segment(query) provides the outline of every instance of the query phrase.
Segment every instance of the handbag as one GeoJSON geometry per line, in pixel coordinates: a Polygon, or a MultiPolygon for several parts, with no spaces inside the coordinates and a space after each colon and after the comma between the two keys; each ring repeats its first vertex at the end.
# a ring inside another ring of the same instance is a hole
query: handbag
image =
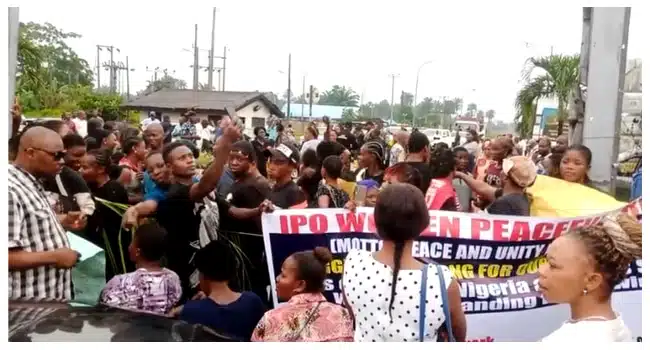
{"type": "MultiPolygon", "coordinates": [[[[426,314],[426,299],[428,275],[428,263],[422,267],[422,275],[420,295],[419,318],[419,342],[423,342],[425,334],[426,314]]],[[[439,283],[441,288],[441,292],[443,305],[442,305],[445,318],[445,326],[447,329],[449,342],[455,342],[451,325],[450,311],[449,311],[447,291],[445,287],[445,283],[442,269],[440,265],[436,265],[437,272],[439,279],[439,283]]]]}
{"type": "Polygon", "coordinates": [[[291,342],[297,341],[300,337],[304,329],[306,329],[313,319],[316,313],[323,301],[319,301],[315,307],[313,307],[308,316],[305,322],[301,328],[290,337],[288,341],[291,342]]]}

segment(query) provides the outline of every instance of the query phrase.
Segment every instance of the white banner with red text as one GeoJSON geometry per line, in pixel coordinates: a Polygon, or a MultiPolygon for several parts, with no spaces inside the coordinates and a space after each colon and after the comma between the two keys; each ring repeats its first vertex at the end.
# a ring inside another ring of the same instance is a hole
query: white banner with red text
{"type": "MultiPolygon", "coordinates": [[[[561,326],[569,317],[569,306],[548,304],[539,294],[538,267],[545,262],[545,251],[554,238],[575,228],[596,225],[609,213],[572,218],[519,217],[435,211],[430,211],[431,222],[413,245],[412,252],[417,259],[448,265],[460,284],[462,303],[467,317],[468,341],[537,341],[561,326]]],[[[326,299],[342,304],[342,276],[344,258],[350,249],[378,250],[382,243],[376,233],[372,208],[358,208],[355,213],[342,209],[308,209],[280,210],[262,215],[262,222],[273,300],[278,303],[275,287],[275,277],[279,272],[283,261],[293,253],[324,246],[329,248],[334,258],[327,267],[328,275],[324,285],[326,299]]],[[[637,260],[629,266],[627,278],[614,290],[613,305],[637,339],[641,340],[641,296],[642,260],[637,260]]],[[[641,214],[641,199],[615,211],[624,210],[634,215],[641,214]]]]}

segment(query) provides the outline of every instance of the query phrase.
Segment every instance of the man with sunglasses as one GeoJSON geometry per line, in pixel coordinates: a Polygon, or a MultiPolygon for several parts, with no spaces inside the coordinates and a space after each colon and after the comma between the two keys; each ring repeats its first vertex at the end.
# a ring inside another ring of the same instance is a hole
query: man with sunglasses
{"type": "Polygon", "coordinates": [[[8,176],[8,251],[9,273],[9,300],[72,301],[71,268],[76,264],[80,257],[79,253],[71,249],[63,224],[73,227],[83,224],[80,216],[67,215],[58,219],[49,203],[48,199],[38,178],[56,175],[61,169],[65,154],[62,139],[56,132],[39,126],[31,128],[20,137],[17,156],[13,164],[9,165],[8,176]]]}

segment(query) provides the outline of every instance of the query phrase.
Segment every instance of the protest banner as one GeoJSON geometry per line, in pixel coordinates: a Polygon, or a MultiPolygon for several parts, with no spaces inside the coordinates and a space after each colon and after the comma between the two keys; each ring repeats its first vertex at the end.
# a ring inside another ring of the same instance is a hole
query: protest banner
{"type": "MultiPolygon", "coordinates": [[[[545,262],[545,251],[554,238],[574,228],[597,225],[609,213],[571,218],[522,217],[430,211],[431,224],[413,244],[412,251],[414,257],[448,266],[460,284],[462,303],[467,317],[468,341],[537,341],[561,326],[569,317],[569,306],[548,304],[539,294],[538,267],[545,262]]],[[[262,220],[265,246],[274,303],[278,303],[275,287],[275,278],[284,260],[293,253],[321,246],[329,248],[334,258],[327,267],[328,274],[324,287],[326,298],[332,302],[342,304],[342,277],[345,257],[350,249],[378,250],[382,243],[376,234],[372,208],[359,208],[355,213],[342,209],[310,209],[280,210],[263,215],[262,220]]],[[[617,286],[613,298],[614,309],[622,315],[635,337],[641,338],[641,293],[642,263],[640,259],[629,266],[627,279],[617,286]]],[[[639,201],[617,210],[636,210],[641,206],[639,201]]]]}

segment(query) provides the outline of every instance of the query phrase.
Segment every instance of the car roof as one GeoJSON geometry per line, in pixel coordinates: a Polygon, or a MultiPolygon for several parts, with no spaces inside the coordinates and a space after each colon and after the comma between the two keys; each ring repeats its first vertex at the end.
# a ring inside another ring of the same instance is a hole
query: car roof
{"type": "Polygon", "coordinates": [[[105,342],[146,342],[150,341],[169,342],[178,342],[207,341],[216,342],[239,341],[233,337],[222,334],[204,326],[191,324],[165,316],[131,311],[103,306],[75,306],[59,303],[45,303],[29,302],[25,303],[9,302],[9,341],[22,341],[43,342],[62,341],[71,342],[82,341],[105,342]]]}

